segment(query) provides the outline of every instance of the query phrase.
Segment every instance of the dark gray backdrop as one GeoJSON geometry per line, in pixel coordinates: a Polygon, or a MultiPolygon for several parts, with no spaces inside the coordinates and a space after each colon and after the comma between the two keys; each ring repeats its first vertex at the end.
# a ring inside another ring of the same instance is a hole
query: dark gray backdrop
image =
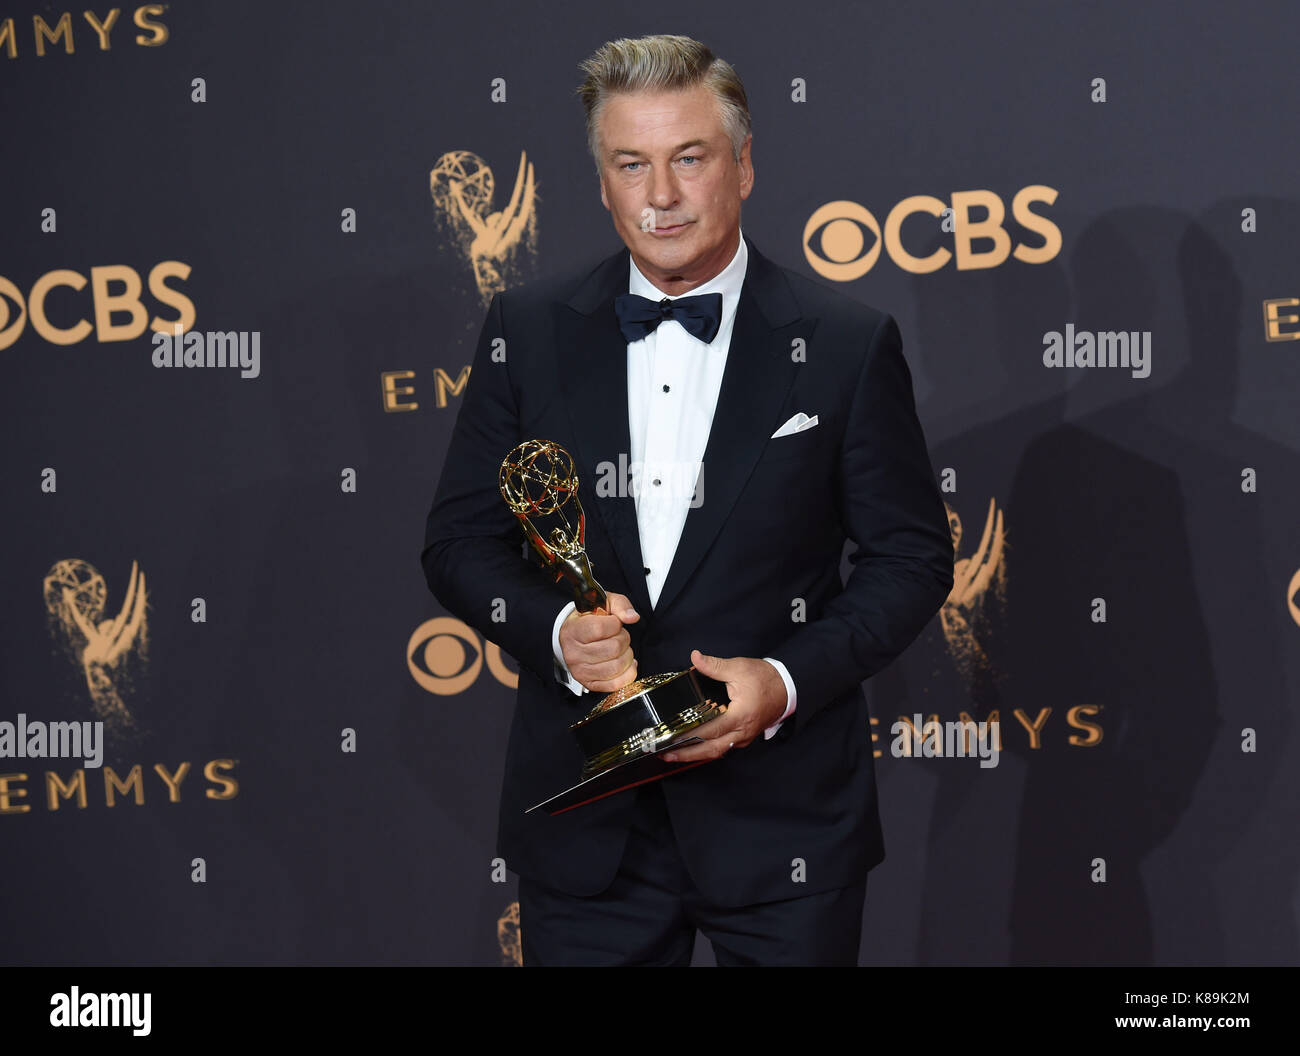
{"type": "MultiPolygon", "coordinates": [[[[471,151],[492,167],[502,209],[524,150],[537,172],[534,251],[516,254],[509,282],[591,263],[619,248],[586,154],[576,64],[610,37],[679,31],[706,41],[742,74],[753,110],[756,185],[741,222],[765,254],[810,275],[803,225],[823,203],[851,199],[880,219],[906,196],[990,189],[1006,204],[1028,184],[1052,186],[1062,249],[1051,262],[911,275],[886,257],[842,290],[899,318],[936,469],[955,469],[965,557],[977,546],[990,498],[1006,516],[1005,601],[981,609],[982,675],[963,679],[937,619],[905,657],[870,683],[888,859],[870,878],[863,963],[1294,963],[1297,959],[1297,627],[1285,595],[1300,562],[1296,403],[1300,342],[1266,340],[1264,301],[1300,297],[1295,8],[1288,4],[737,4],[441,5],[174,3],[158,16],[168,40],[142,47],[127,6],[103,51],[80,11],[70,11],[74,51],[35,52],[32,15],[57,23],[57,5],[11,4],[13,58],[0,37],[0,273],[26,297],[42,274],[184,261],[198,329],[260,331],[261,375],[153,368],[150,339],[51,344],[29,322],[4,350],[3,719],[93,719],[84,673],[47,620],[42,581],[56,562],[80,558],[104,576],[108,618],[119,612],[133,560],[148,577],[148,653],[124,688],[137,729],[110,742],[105,761],[123,775],[140,763],[144,802],[107,802],[101,773],[86,770],[87,805],[47,805],[45,770],[71,781],[71,761],[0,759],[15,794],[0,821],[6,892],[0,959],[12,963],[504,963],[497,927],[515,892],[491,877],[497,792],[513,693],[486,668],[458,695],[427,692],[408,670],[407,643],[425,621],[442,615],[417,568],[424,522],[460,397],[437,407],[435,369],[454,379],[470,360],[484,310],[467,256],[430,199],[429,170],[448,151],[471,151]],[[989,713],[1002,716],[1002,765],[891,757],[889,726],[899,715],[989,713]],[[1152,331],[1152,375],[1044,368],[1041,336],[1070,322],[1082,329],[1152,331]],[[385,412],[381,372],[411,370],[418,411],[385,412]],[[1095,706],[1100,744],[1071,745],[1068,711],[1095,706]],[[213,800],[204,765],[233,759],[238,795],[213,800]],[[192,764],[175,804],[152,767],[192,764]],[[1043,716],[1038,748],[1014,713],[1043,716]],[[1091,620],[1094,597],[1107,599],[1107,623],[1091,620]],[[357,470],[356,493],[340,490],[343,468],[357,470]],[[357,752],[340,750],[342,729],[356,730],[357,752]]],[[[93,316],[91,287],[51,292],[47,314],[60,327],[93,316]]],[[[906,222],[903,241],[920,257],[954,239],[924,215],[906,222]]],[[[1013,241],[1042,244],[1007,218],[1013,241]]],[[[176,317],[145,292],[149,315],[176,317]]]]}

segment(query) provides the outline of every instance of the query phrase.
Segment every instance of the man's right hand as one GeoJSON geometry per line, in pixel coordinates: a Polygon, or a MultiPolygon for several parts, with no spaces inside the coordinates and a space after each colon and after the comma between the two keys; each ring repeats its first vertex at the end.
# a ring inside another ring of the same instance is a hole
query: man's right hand
{"type": "Polygon", "coordinates": [[[637,676],[637,665],[630,646],[630,637],[623,625],[640,620],[627,596],[607,591],[608,608],[586,613],[572,612],[560,626],[559,640],[565,664],[574,678],[591,692],[605,694],[610,693],[634,681],[637,676]]]}

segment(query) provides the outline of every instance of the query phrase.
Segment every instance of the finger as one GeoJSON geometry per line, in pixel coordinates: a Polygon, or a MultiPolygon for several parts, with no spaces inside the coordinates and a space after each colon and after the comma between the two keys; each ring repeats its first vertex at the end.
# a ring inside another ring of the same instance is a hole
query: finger
{"type": "Polygon", "coordinates": [[[726,715],[718,715],[690,731],[690,736],[699,737],[705,740],[736,740],[737,727],[740,724],[736,721],[729,721],[726,715]]]}
{"type": "Polygon", "coordinates": [[[714,657],[695,648],[690,655],[691,663],[698,670],[708,677],[721,681],[726,682],[729,671],[730,663],[729,659],[714,657]]]}
{"type": "Polygon", "coordinates": [[[579,677],[579,682],[593,693],[606,694],[614,692],[636,680],[637,674],[637,666],[634,660],[631,665],[613,678],[595,680],[588,683],[579,677]]]}
{"type": "Polygon", "coordinates": [[[622,621],[616,616],[607,614],[583,613],[574,621],[567,620],[561,624],[561,636],[580,644],[588,644],[616,637],[623,631],[622,621]]]}
{"type": "Polygon", "coordinates": [[[636,662],[631,650],[627,650],[612,659],[599,662],[579,662],[576,667],[569,667],[571,671],[584,682],[588,679],[603,682],[620,679],[629,670],[635,668],[636,662]]]}
{"type": "Polygon", "coordinates": [[[729,738],[717,738],[712,740],[692,744],[660,754],[660,758],[669,763],[682,763],[717,760],[742,746],[740,742],[729,738]]]}
{"type": "Polygon", "coordinates": [[[629,598],[616,592],[607,592],[608,607],[607,611],[620,619],[624,623],[636,622],[640,618],[629,598]]]}
{"type": "Polygon", "coordinates": [[[621,677],[635,661],[630,656],[626,657],[620,653],[619,657],[595,663],[581,661],[567,666],[577,680],[590,689],[592,683],[605,683],[621,677]]]}
{"type": "Polygon", "coordinates": [[[572,671],[573,664],[584,665],[597,665],[618,659],[631,652],[631,643],[626,631],[614,637],[587,644],[561,641],[561,650],[572,671]]]}
{"type": "Polygon", "coordinates": [[[622,629],[622,624],[618,617],[611,614],[584,613],[572,625],[572,633],[576,640],[584,644],[588,644],[616,636],[622,629]]]}

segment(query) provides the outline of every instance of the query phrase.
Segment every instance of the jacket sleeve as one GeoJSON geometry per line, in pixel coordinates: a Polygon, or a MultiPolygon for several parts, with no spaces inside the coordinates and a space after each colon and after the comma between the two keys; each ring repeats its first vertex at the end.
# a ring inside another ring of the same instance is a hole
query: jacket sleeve
{"type": "Polygon", "coordinates": [[[946,512],[934,475],[915,407],[910,373],[902,353],[901,335],[893,317],[886,315],[871,337],[854,390],[844,436],[837,479],[844,534],[858,545],[847,582],[816,619],[802,626],[771,654],[786,665],[798,693],[798,708],[792,717],[796,733],[823,707],[886,667],[913,641],[946,600],[953,584],[953,550],[946,512]]]}
{"type": "Polygon", "coordinates": [[[551,640],[555,619],[572,595],[543,569],[524,557],[522,529],[499,492],[499,469],[504,457],[521,441],[518,406],[511,380],[503,294],[497,293],[491,301],[429,515],[421,561],[429,588],[445,609],[495,643],[546,684],[557,686],[551,640]]]}

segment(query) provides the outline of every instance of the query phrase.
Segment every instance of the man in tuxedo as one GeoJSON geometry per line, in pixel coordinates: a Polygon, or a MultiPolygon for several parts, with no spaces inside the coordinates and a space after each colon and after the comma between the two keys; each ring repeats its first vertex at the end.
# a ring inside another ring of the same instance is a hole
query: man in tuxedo
{"type": "Polygon", "coordinates": [[[935,614],[951,590],[953,553],[945,510],[933,476],[894,319],[768,260],[740,230],[740,209],[754,187],[749,116],[743,87],[732,68],[689,37],[659,36],[608,43],[584,63],[583,100],[604,203],[626,248],[584,274],[541,280],[493,297],[430,515],[422,561],[430,588],[447,609],[517,658],[520,675],[502,793],[497,851],[520,877],[520,933],[526,964],[688,964],[697,928],[710,938],[719,964],[856,964],[868,870],[884,858],[863,682],[892,661],[935,614]],[[672,751],[663,765],[699,764],[555,816],[525,810],[575,783],[584,759],[569,729],[599,698],[641,676],[690,666],[726,685],[728,710],[694,731],[701,741],[672,751]],[[520,441],[556,441],[575,458],[591,568],[609,594],[608,612],[577,614],[567,592],[521,554],[521,530],[497,490],[500,461],[520,441]],[[846,539],[855,544],[847,583],[839,575],[846,539]]]}

